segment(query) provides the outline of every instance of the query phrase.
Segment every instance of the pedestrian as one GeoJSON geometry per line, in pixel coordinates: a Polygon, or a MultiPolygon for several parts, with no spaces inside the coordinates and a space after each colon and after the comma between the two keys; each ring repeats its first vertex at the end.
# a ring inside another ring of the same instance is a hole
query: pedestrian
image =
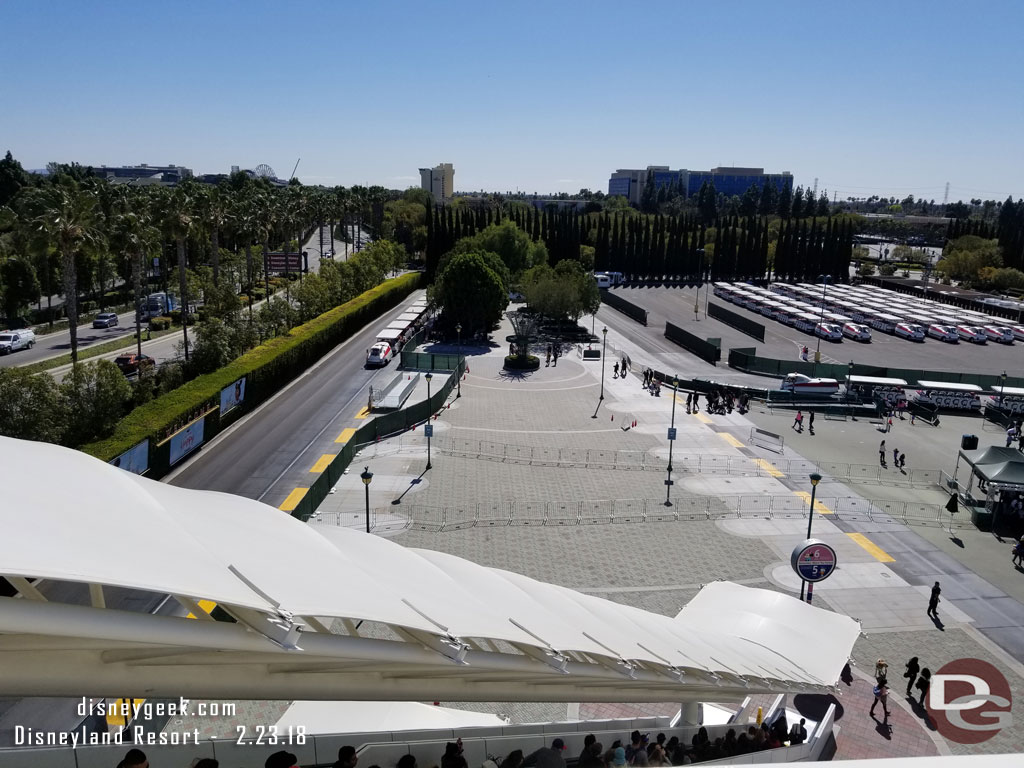
{"type": "Polygon", "coordinates": [[[877,685],[873,688],[874,700],[870,709],[869,713],[873,718],[875,706],[881,701],[884,714],[884,719],[888,719],[889,714],[887,706],[887,698],[889,691],[887,684],[887,680],[884,676],[877,680],[877,685]]]}
{"type": "Polygon", "coordinates": [[[927,668],[924,668],[921,672],[920,678],[918,680],[915,687],[920,691],[919,705],[924,708],[924,702],[930,688],[931,671],[927,668]]]}
{"type": "Polygon", "coordinates": [[[552,353],[552,347],[551,344],[547,344],[546,367],[550,366],[551,359],[552,353]]]}
{"type": "Polygon", "coordinates": [[[798,410],[793,423],[792,428],[799,432],[803,431],[802,430],[802,426],[803,416],[802,412],[798,410]]]}
{"type": "Polygon", "coordinates": [[[815,415],[813,410],[809,410],[808,429],[810,435],[814,435],[814,421],[815,415]]]}
{"type": "Polygon", "coordinates": [[[906,688],[906,693],[907,697],[912,697],[912,687],[917,678],[920,668],[917,656],[910,658],[906,665],[906,669],[904,676],[908,680],[906,688]]]}
{"type": "Polygon", "coordinates": [[[616,362],[613,367],[613,378],[618,378],[619,368],[619,364],[620,363],[616,362]]]}
{"type": "Polygon", "coordinates": [[[1013,552],[1013,564],[1018,567],[1024,566],[1024,536],[1021,536],[1020,540],[1015,545],[1013,552]]]}
{"type": "Polygon", "coordinates": [[[883,658],[879,658],[876,663],[875,671],[874,675],[877,681],[887,677],[888,665],[886,660],[883,658]]]}
{"type": "Polygon", "coordinates": [[[557,367],[557,361],[559,357],[559,348],[557,344],[553,348],[553,367],[557,367]]]}
{"type": "Polygon", "coordinates": [[[916,413],[915,411],[911,411],[911,417],[910,421],[911,425],[914,425],[916,420],[916,413]]]}
{"type": "Polygon", "coordinates": [[[1011,445],[1017,438],[1017,431],[1015,425],[1011,425],[1006,431],[1006,440],[1005,447],[1007,448],[1011,447],[1011,445]]]}
{"type": "Polygon", "coordinates": [[[891,431],[893,421],[891,413],[891,411],[887,417],[886,430],[885,430],[887,433],[891,431]]]}
{"type": "Polygon", "coordinates": [[[893,451],[893,456],[894,468],[899,468],[899,453],[898,449],[894,448],[893,451]]]}
{"type": "Polygon", "coordinates": [[[691,414],[692,406],[693,394],[688,392],[686,403],[686,410],[687,414],[691,414]]]}
{"type": "Polygon", "coordinates": [[[939,601],[939,597],[941,593],[940,583],[937,580],[931,590],[931,594],[929,599],[927,615],[935,619],[939,618],[937,614],[937,606],[939,601]]]}
{"type": "Polygon", "coordinates": [[[901,452],[899,458],[899,468],[902,472],[905,468],[905,453],[901,452]]]}
{"type": "Polygon", "coordinates": [[[693,412],[696,413],[699,411],[699,392],[694,392],[693,403],[693,412]]]}
{"type": "Polygon", "coordinates": [[[880,444],[879,449],[880,466],[886,467],[886,462],[885,458],[886,454],[885,440],[883,439],[880,444]]]}

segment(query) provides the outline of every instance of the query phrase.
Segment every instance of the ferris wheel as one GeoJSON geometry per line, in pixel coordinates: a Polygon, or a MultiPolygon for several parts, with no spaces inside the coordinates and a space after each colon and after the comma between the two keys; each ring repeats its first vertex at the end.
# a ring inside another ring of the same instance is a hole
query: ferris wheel
{"type": "Polygon", "coordinates": [[[253,172],[256,177],[265,178],[276,178],[276,175],[273,169],[267,164],[261,164],[256,166],[253,172]]]}

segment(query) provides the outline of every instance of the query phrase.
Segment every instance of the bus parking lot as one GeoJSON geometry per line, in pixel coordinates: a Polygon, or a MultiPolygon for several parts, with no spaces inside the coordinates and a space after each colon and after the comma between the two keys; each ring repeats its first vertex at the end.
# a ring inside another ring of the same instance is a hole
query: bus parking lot
{"type": "MultiPolygon", "coordinates": [[[[659,336],[664,333],[665,323],[670,322],[702,338],[721,338],[722,366],[726,364],[729,349],[754,347],[759,357],[800,360],[802,347],[808,347],[810,361],[820,345],[821,362],[867,364],[887,367],[1000,374],[1004,371],[1011,377],[1024,376],[1024,342],[975,344],[967,341],[952,343],[926,337],[924,341],[913,341],[872,328],[870,342],[859,342],[847,338],[840,341],[819,340],[813,333],[805,332],[715,294],[712,287],[705,285],[700,290],[690,287],[664,287],[660,286],[613,288],[614,293],[648,311],[648,333],[659,336]],[[763,343],[706,314],[706,303],[710,301],[765,327],[765,337],[763,343]],[[700,310],[695,314],[695,303],[700,310]]],[[[907,296],[874,288],[890,306],[907,306],[907,296]]],[[[844,286],[829,286],[825,296],[834,291],[839,294],[844,286]]],[[[921,312],[928,311],[922,301],[921,312]]],[[[956,308],[948,307],[952,315],[956,308]]],[[[821,285],[816,287],[820,297],[821,285]]]]}

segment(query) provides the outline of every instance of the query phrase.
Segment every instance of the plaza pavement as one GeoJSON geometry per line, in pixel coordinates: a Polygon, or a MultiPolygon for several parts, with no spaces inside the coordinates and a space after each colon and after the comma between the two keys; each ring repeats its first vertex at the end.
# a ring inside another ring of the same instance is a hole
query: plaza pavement
{"type": "MultiPolygon", "coordinates": [[[[660,521],[676,509],[664,507],[664,474],[652,471],[543,465],[432,451],[432,469],[427,471],[423,428],[364,449],[320,509],[317,523],[363,527],[365,511],[359,472],[365,464],[375,473],[370,492],[374,531],[408,546],[436,549],[667,615],[675,615],[705,583],[718,579],[798,594],[799,584],[789,568],[789,551],[806,536],[806,517],[660,521]],[[605,509],[632,499],[645,514],[613,515],[623,523],[583,524],[585,515],[544,526],[544,503],[555,502],[605,509]],[[504,525],[473,525],[437,531],[437,510],[463,510],[478,504],[517,510],[504,525]],[[430,521],[429,530],[416,529],[417,519],[430,521]]],[[[1015,724],[981,745],[966,747],[942,740],[920,711],[896,701],[903,662],[915,654],[933,670],[964,656],[989,660],[1006,674],[1015,697],[1024,702],[1024,606],[974,570],[1020,579],[1008,563],[999,572],[973,529],[956,532],[965,545],[957,558],[915,529],[898,523],[854,522],[818,513],[813,533],[836,548],[840,565],[835,575],[815,588],[815,605],[860,618],[864,631],[853,652],[857,666],[852,684],[840,686],[838,758],[1015,751],[1024,743],[1024,727],[1015,724]],[[893,680],[891,728],[880,726],[866,714],[871,701],[869,675],[878,657],[888,659],[893,680]],[[942,628],[925,616],[929,586],[937,579],[943,582],[942,628]]],[[[470,362],[459,399],[453,397],[433,422],[437,441],[460,439],[541,450],[626,451],[664,455],[672,405],[670,389],[654,398],[641,388],[639,373],[647,365],[684,376],[705,374],[704,365],[684,353],[648,353],[615,327],[632,322],[603,308],[599,319],[609,323],[609,345],[632,359],[632,372],[624,378],[612,378],[610,355],[605,373],[603,402],[599,402],[601,362],[583,360],[570,348],[556,365],[514,377],[501,370],[505,348],[465,347],[470,362]]],[[[747,444],[751,425],[775,418],[772,414],[692,415],[676,405],[677,453],[732,457],[736,461],[774,458],[774,454],[747,444]]],[[[740,494],[800,497],[811,488],[805,477],[751,477],[705,473],[675,473],[677,506],[690,494],[730,497],[740,494]]],[[[520,721],[556,718],[593,711],[611,717],[618,706],[475,703],[461,706],[505,713],[520,721]]],[[[787,439],[786,456],[815,458],[819,444],[787,439]]],[[[819,497],[858,492],[825,479],[819,497]]],[[[820,707],[820,701],[790,697],[790,708],[820,707]]],[[[936,501],[935,491],[899,489],[899,493],[936,501]]],[[[873,485],[870,496],[884,498],[897,489],[873,485]]],[[[826,421],[818,418],[817,435],[826,435],[826,421]]],[[[492,336],[498,340],[510,331],[504,327],[492,336]]]]}

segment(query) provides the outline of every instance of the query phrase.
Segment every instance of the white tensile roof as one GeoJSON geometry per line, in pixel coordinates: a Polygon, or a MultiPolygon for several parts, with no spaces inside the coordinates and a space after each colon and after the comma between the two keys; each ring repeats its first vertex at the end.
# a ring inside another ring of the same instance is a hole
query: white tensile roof
{"type": "Polygon", "coordinates": [[[0,438],[0,465],[9,481],[0,485],[0,570],[23,593],[18,598],[0,598],[0,649],[0,675],[11,695],[172,695],[249,698],[583,701],[679,701],[712,693],[827,689],[834,685],[858,635],[858,622],[779,593],[724,583],[709,584],[675,618],[659,615],[435,551],[407,548],[391,540],[340,527],[310,526],[262,503],[227,494],[177,488],[123,471],[79,452],[47,444],[0,438]],[[190,611],[200,599],[215,602],[238,622],[197,621],[104,608],[103,587],[118,587],[174,596],[190,611]],[[72,605],[42,600],[51,581],[91,584],[91,603],[72,605]],[[38,591],[24,579],[39,579],[38,591]]]}

